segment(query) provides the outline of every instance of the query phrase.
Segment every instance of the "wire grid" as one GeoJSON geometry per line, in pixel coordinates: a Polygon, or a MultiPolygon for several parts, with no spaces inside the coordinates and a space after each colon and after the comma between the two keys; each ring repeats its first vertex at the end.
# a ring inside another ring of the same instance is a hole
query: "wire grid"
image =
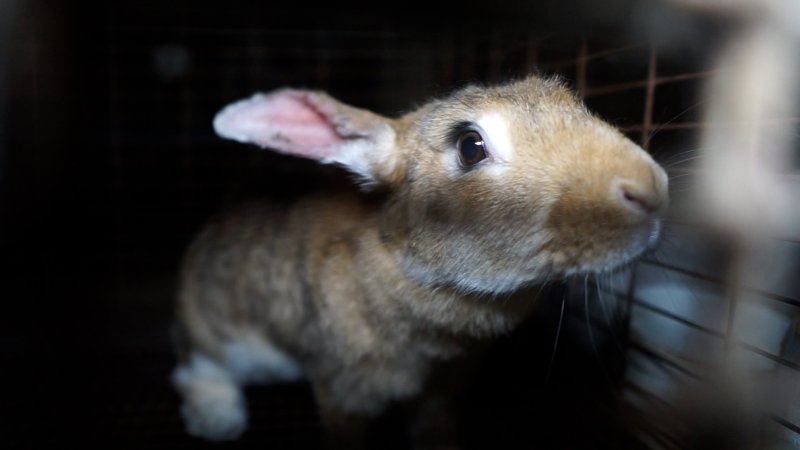
{"type": "MultiPolygon", "coordinates": [[[[665,320],[723,342],[720,358],[726,360],[735,347],[757,355],[793,372],[800,372],[800,362],[733,337],[739,303],[745,301],[732,294],[728,287],[736,283],[728,273],[712,274],[707,268],[686,267],[683,262],[646,257],[636,266],[625,290],[597,288],[598,295],[607,294],[624,303],[625,317],[629,322],[637,309],[660,317],[665,320]],[[687,278],[714,285],[719,288],[718,294],[727,304],[724,321],[721,327],[708,326],[690,315],[678,314],[638,294],[635,273],[643,267],[658,268],[670,277],[687,278]]],[[[684,119],[682,111],[664,123],[654,119],[654,105],[660,92],[677,83],[692,83],[699,87],[715,74],[714,70],[701,70],[659,76],[658,63],[658,48],[652,45],[642,46],[646,51],[646,76],[640,79],[615,83],[593,85],[586,75],[592,62],[623,52],[628,52],[638,47],[626,47],[589,53],[585,39],[577,49],[575,58],[542,63],[540,67],[560,71],[573,70],[578,90],[590,106],[596,98],[604,96],[622,96],[638,91],[643,92],[642,114],[638,123],[620,125],[621,130],[638,141],[643,148],[652,152],[653,139],[660,133],[673,131],[688,132],[695,141],[702,130],[708,127],[732,125],[706,122],[698,118],[684,119]]],[[[715,381],[707,378],[706,369],[715,365],[711,354],[708,360],[689,360],[685,357],[657,347],[634,336],[626,343],[629,350],[680,376],[711,383],[715,381]]],[[[781,308],[788,317],[796,317],[800,312],[800,284],[794,282],[782,292],[765,287],[742,286],[739,292],[752,295],[764,302],[785,305],[790,308],[781,308]]],[[[663,394],[654,392],[628,379],[625,387],[635,395],[651,403],[666,404],[663,394]]],[[[791,433],[800,436],[800,425],[784,417],[773,415],[772,419],[791,433]]],[[[797,247],[798,238],[782,236],[774,238],[782,247],[797,247]]],[[[781,117],[765,120],[764,125],[772,123],[800,123],[800,117],[781,117]]],[[[672,169],[671,175],[692,174],[691,164],[672,169]]],[[[679,445],[672,436],[662,433],[661,444],[679,445]]],[[[674,221],[695,228],[702,227],[678,216],[674,221]]],[[[658,149],[670,153],[680,152],[682,145],[658,149]]],[[[790,334],[785,340],[797,339],[790,334]]],[[[692,141],[684,137],[683,143],[692,141]]],[[[800,249],[794,248],[796,254],[800,249]]]]}

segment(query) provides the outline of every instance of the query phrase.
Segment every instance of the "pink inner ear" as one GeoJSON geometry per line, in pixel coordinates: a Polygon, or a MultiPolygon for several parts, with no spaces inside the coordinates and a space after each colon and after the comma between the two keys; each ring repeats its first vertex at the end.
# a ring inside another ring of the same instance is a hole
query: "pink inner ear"
{"type": "Polygon", "coordinates": [[[237,102],[223,109],[214,120],[214,128],[221,136],[243,142],[248,142],[298,156],[314,159],[322,159],[332,154],[345,141],[336,131],[329,118],[318,111],[304,93],[297,91],[284,90],[268,95],[258,94],[248,99],[237,102]]]}

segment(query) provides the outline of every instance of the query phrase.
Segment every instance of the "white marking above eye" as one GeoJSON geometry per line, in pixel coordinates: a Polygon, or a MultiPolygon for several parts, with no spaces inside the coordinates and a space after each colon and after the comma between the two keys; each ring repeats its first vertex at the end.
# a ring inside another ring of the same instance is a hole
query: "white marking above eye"
{"type": "Polygon", "coordinates": [[[481,116],[476,122],[485,135],[481,137],[487,142],[488,150],[492,158],[497,162],[502,164],[510,162],[513,158],[513,148],[507,122],[499,113],[492,112],[481,116]]]}

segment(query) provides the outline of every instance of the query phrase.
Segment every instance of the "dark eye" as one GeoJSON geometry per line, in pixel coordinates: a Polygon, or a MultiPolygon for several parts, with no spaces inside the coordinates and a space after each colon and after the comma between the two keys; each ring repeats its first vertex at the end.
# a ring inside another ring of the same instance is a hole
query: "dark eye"
{"type": "Polygon", "coordinates": [[[474,131],[467,131],[459,137],[457,145],[460,159],[463,165],[467,167],[473,166],[487,157],[486,146],[484,140],[478,132],[474,131]]]}

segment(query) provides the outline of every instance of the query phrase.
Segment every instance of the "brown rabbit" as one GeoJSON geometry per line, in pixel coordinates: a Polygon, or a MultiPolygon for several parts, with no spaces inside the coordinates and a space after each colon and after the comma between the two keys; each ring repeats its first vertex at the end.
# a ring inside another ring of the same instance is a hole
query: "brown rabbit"
{"type": "Polygon", "coordinates": [[[340,429],[381,412],[391,402],[410,398],[421,392],[434,362],[459,355],[473,338],[488,338],[513,328],[533,305],[538,284],[576,274],[604,271],[630,261],[652,245],[659,235],[659,214],[667,204],[667,176],[648,154],[609,125],[593,116],[573,93],[556,80],[534,77],[494,87],[467,87],[394,120],[346,105],[321,92],[286,89],[254,96],[228,106],[217,115],[213,125],[220,136],[285,153],[343,166],[359,177],[361,189],[318,193],[287,205],[267,202],[243,206],[205,227],[186,255],[177,310],[185,342],[172,380],[183,397],[182,411],[189,433],[215,440],[235,438],[246,429],[247,416],[242,385],[305,378],[311,383],[324,421],[340,429]]]}

